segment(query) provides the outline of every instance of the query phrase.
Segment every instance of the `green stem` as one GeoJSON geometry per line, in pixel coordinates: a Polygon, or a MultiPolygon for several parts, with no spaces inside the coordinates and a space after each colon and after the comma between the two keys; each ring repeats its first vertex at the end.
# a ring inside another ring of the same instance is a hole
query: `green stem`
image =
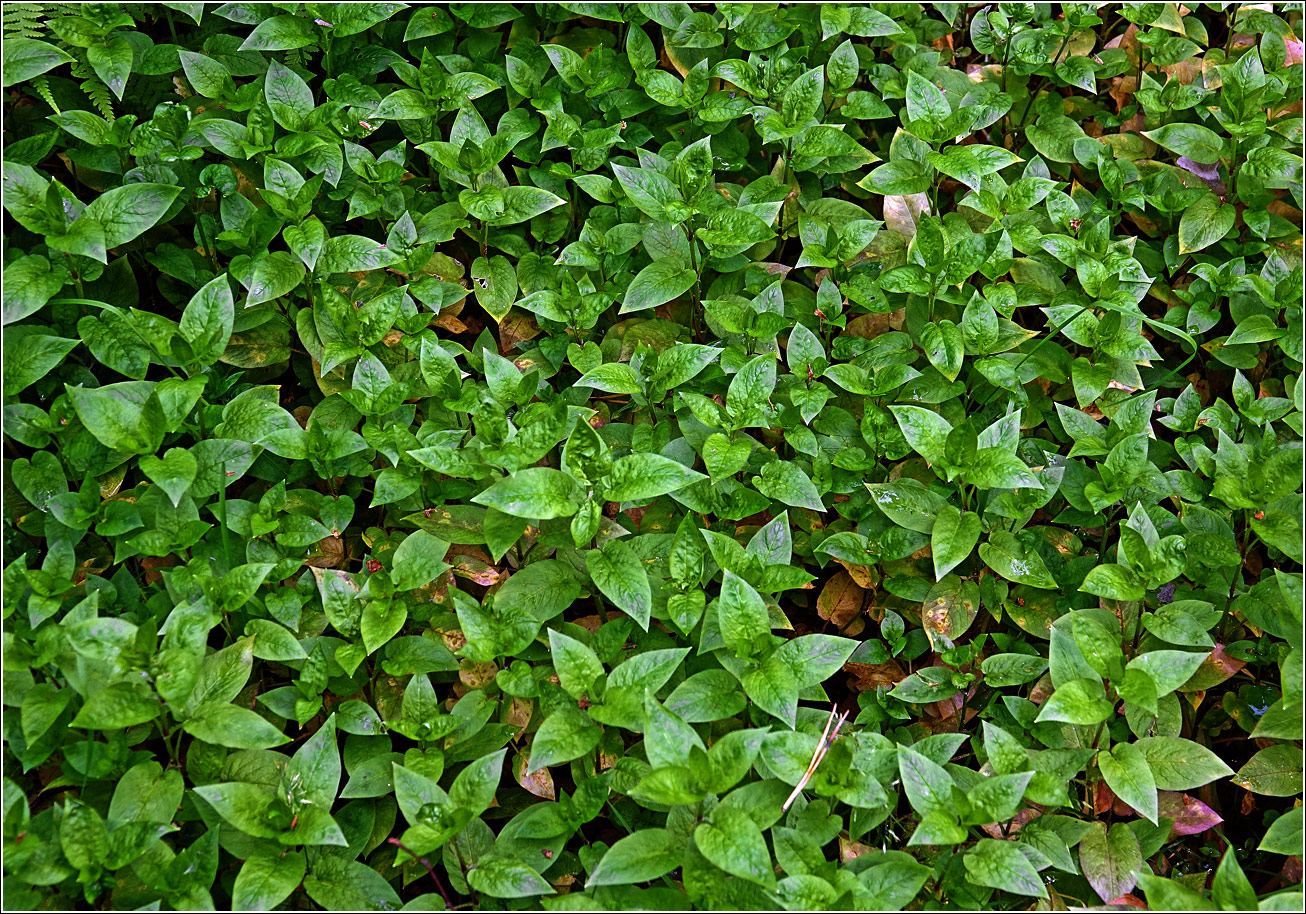
{"type": "Polygon", "coordinates": [[[199,234],[201,243],[204,247],[206,255],[210,261],[215,273],[219,271],[216,255],[216,250],[212,248],[209,240],[207,231],[204,225],[201,213],[196,209],[193,210],[197,232],[199,234]]]}

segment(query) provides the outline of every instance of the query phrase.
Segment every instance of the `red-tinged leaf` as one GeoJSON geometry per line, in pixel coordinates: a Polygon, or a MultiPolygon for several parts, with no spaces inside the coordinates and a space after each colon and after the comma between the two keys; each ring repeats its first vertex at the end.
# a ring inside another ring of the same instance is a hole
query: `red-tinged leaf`
{"type": "Polygon", "coordinates": [[[1200,800],[1183,793],[1167,791],[1159,793],[1159,816],[1173,820],[1171,839],[1181,836],[1201,833],[1223,822],[1222,817],[1200,800]]]}
{"type": "Polygon", "coordinates": [[[1184,692],[1202,691],[1213,687],[1231,678],[1246,666],[1246,662],[1233,658],[1225,652],[1223,644],[1217,643],[1209,655],[1184,685],[1180,686],[1179,691],[1184,692]]]}
{"type": "Polygon", "coordinates": [[[1146,903],[1132,894],[1125,894],[1109,902],[1109,906],[1116,906],[1125,905],[1140,908],[1146,910],[1147,908],[1146,903]]]}

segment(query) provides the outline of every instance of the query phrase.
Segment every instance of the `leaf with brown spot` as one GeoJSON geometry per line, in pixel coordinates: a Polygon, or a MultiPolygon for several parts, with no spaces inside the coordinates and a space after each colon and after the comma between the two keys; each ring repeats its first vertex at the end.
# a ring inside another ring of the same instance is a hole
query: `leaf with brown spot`
{"type": "Polygon", "coordinates": [[[459,675],[460,681],[470,689],[480,689],[493,682],[498,671],[497,665],[492,662],[474,662],[467,660],[463,660],[460,665],[459,675]]]}
{"type": "Polygon", "coordinates": [[[536,796],[551,801],[556,799],[556,790],[552,776],[547,767],[538,770],[530,774],[526,774],[529,764],[529,754],[518,754],[514,761],[513,769],[514,777],[522,788],[536,796]]]}
{"type": "Polygon", "coordinates": [[[523,730],[527,728],[533,716],[534,702],[528,699],[513,697],[505,712],[503,722],[523,730]]]}

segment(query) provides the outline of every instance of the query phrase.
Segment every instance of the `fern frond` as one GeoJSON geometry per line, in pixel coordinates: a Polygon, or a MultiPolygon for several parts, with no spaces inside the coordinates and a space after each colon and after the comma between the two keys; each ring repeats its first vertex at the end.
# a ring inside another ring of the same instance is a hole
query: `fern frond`
{"type": "Polygon", "coordinates": [[[111,94],[109,89],[98,77],[92,76],[82,83],[81,88],[101,115],[112,122],[115,118],[113,111],[111,94]]]}
{"type": "Polygon", "coordinates": [[[72,76],[82,81],[80,88],[100,114],[110,121],[114,120],[111,92],[93,71],[88,62],[84,51],[80,49],[74,49],[75,58],[70,67],[72,76]]]}
{"type": "Polygon", "coordinates": [[[284,52],[284,64],[291,69],[302,69],[304,66],[304,59],[302,49],[289,49],[284,52]]]}
{"type": "Polygon", "coordinates": [[[62,113],[51,92],[47,78],[44,74],[31,79],[31,84],[33,88],[41,98],[47,102],[56,114],[62,113]]]}
{"type": "Polygon", "coordinates": [[[46,8],[50,4],[24,2],[3,4],[3,35],[4,39],[21,38],[37,39],[45,35],[48,16],[46,8]]]}

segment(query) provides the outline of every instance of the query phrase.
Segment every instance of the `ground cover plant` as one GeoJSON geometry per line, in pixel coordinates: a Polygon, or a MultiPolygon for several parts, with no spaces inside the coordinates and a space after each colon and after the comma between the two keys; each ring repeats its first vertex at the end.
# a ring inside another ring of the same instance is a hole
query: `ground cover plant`
{"type": "Polygon", "coordinates": [[[1300,8],[1171,3],[966,5],[25,3],[3,7],[4,175],[3,903],[6,909],[1055,908],[1123,903],[1162,909],[1302,909],[1302,56],[1300,8]]]}

